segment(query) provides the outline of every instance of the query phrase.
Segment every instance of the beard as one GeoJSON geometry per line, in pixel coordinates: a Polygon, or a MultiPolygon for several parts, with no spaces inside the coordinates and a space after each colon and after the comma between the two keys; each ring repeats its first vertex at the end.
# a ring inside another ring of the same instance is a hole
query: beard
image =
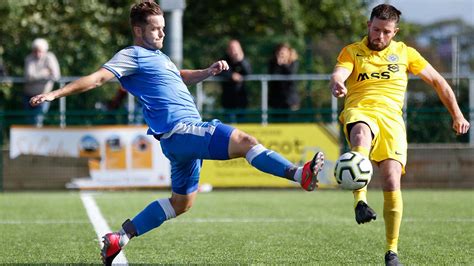
{"type": "Polygon", "coordinates": [[[384,44],[380,41],[376,43],[370,37],[370,31],[368,34],[368,43],[367,47],[371,50],[376,51],[381,51],[388,47],[389,43],[390,45],[390,41],[386,44],[384,44]]]}
{"type": "Polygon", "coordinates": [[[369,44],[367,46],[370,50],[379,52],[386,48],[387,48],[388,44],[386,45],[382,45],[381,43],[377,44],[374,43],[369,41],[369,44]]]}
{"type": "Polygon", "coordinates": [[[163,43],[162,41],[158,42],[156,42],[152,39],[148,39],[146,38],[145,37],[144,42],[149,48],[156,49],[161,49],[163,47],[163,43]]]}

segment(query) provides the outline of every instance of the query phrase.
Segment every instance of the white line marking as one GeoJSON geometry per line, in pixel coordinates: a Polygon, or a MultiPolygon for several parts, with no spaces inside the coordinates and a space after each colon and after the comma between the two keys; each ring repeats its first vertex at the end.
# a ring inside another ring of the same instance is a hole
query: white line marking
{"type": "MultiPolygon", "coordinates": [[[[90,221],[95,229],[101,248],[102,246],[102,236],[111,231],[106,221],[102,215],[93,197],[89,193],[81,192],[81,199],[86,210],[90,221]]],[[[114,260],[113,265],[128,265],[128,262],[122,250],[114,260]]]]}

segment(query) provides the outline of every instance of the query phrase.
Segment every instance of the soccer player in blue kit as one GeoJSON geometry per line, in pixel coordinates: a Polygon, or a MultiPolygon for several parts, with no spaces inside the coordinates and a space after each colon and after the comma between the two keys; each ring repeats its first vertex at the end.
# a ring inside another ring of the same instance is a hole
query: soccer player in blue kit
{"type": "Polygon", "coordinates": [[[106,234],[103,238],[103,246],[101,253],[104,264],[109,265],[131,238],[142,235],[159,226],[165,221],[174,218],[190,209],[196,198],[202,159],[225,160],[241,157],[245,157],[250,164],[261,171],[300,183],[303,190],[312,191],[317,187],[317,175],[324,163],[324,155],[318,151],[311,160],[301,167],[296,166],[277,153],[267,149],[253,137],[231,126],[221,123],[217,119],[204,123],[185,84],[194,84],[228,69],[228,63],[222,60],[214,63],[209,68],[198,70],[178,70],[168,57],[160,51],[163,45],[165,21],[159,5],[152,1],[145,1],[131,6],[130,19],[135,45],[122,49],[97,71],[68,84],[60,89],[47,93],[34,96],[29,100],[32,106],[76,93],[81,93],[95,88],[116,77],[124,88],[140,100],[143,106],[144,118],[149,128],[148,133],[160,141],[163,152],[171,164],[171,183],[172,197],[154,200],[131,220],[127,219],[119,231],[106,234]]]}

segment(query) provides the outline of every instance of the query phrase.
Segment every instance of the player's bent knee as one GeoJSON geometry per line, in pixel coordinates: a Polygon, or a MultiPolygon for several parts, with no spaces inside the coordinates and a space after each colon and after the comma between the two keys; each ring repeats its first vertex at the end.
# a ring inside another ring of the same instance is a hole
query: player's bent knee
{"type": "Polygon", "coordinates": [[[172,203],[172,205],[175,211],[176,215],[178,215],[182,214],[186,212],[192,207],[193,203],[192,201],[186,202],[181,202],[183,201],[179,202],[178,202],[175,204],[172,203]]]}
{"type": "Polygon", "coordinates": [[[239,130],[235,130],[232,134],[231,138],[231,142],[229,146],[229,152],[230,158],[242,157],[245,156],[248,151],[254,146],[258,144],[258,142],[256,138],[244,132],[239,130]]]}
{"type": "Polygon", "coordinates": [[[250,147],[254,146],[258,144],[258,142],[256,138],[242,131],[238,130],[236,130],[236,134],[235,141],[239,144],[243,146],[247,146],[250,147]]]}
{"type": "Polygon", "coordinates": [[[189,195],[179,195],[173,194],[173,195],[170,200],[172,206],[177,216],[186,212],[193,206],[194,201],[196,194],[197,193],[193,193],[189,195]]]}

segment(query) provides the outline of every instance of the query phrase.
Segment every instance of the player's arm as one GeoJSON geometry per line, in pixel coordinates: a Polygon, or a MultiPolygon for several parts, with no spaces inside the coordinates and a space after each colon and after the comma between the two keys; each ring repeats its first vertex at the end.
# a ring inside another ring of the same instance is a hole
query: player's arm
{"type": "Polygon", "coordinates": [[[217,75],[223,71],[227,70],[230,68],[225,60],[219,60],[207,68],[206,69],[196,70],[182,70],[181,69],[180,74],[185,84],[188,85],[194,84],[199,82],[211,76],[217,75]]]}
{"type": "Polygon", "coordinates": [[[332,93],[335,97],[344,97],[347,93],[347,88],[346,88],[344,83],[347,79],[350,76],[351,72],[350,70],[344,67],[338,66],[336,66],[331,76],[330,83],[329,87],[330,86],[332,93]]]}
{"type": "Polygon", "coordinates": [[[38,105],[46,101],[52,101],[59,98],[73,94],[81,93],[92,89],[100,86],[111,79],[115,77],[113,73],[103,67],[97,71],[87,76],[82,77],[76,80],[57,90],[52,91],[47,93],[41,94],[34,96],[30,99],[30,105],[34,106],[38,105]]]}
{"type": "Polygon", "coordinates": [[[446,80],[428,63],[427,66],[418,74],[425,82],[433,87],[437,93],[440,99],[451,115],[453,120],[453,124],[452,126],[454,130],[457,134],[464,134],[468,131],[470,126],[469,122],[465,119],[459,107],[454,93],[452,89],[446,80]]]}

